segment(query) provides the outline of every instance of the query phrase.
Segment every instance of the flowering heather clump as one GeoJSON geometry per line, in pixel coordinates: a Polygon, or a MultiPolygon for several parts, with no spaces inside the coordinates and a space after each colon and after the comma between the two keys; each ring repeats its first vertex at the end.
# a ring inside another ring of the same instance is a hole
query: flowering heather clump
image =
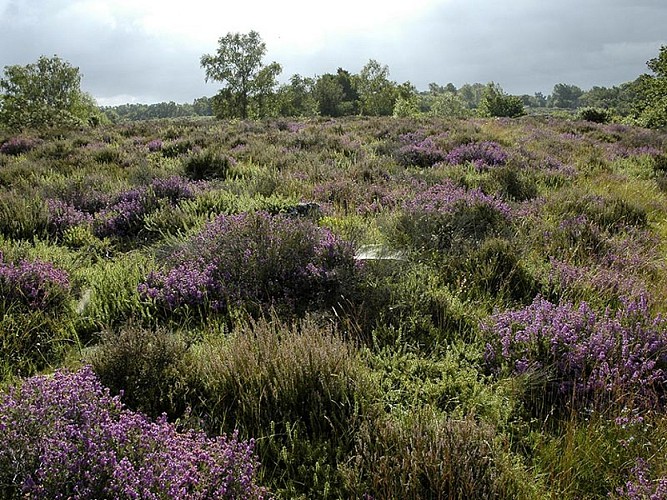
{"type": "Polygon", "coordinates": [[[584,301],[577,307],[569,303],[557,305],[538,297],[532,304],[524,309],[495,314],[482,326],[489,338],[484,356],[488,365],[497,374],[519,374],[536,371],[548,375],[547,400],[571,400],[575,405],[616,400],[620,397],[632,402],[637,406],[647,407],[663,403],[667,384],[667,320],[661,317],[651,317],[645,299],[641,297],[634,301],[626,301],[617,312],[596,313],[584,301]]]}
{"type": "Polygon", "coordinates": [[[184,306],[197,308],[208,306],[214,310],[224,310],[228,305],[243,304],[281,304],[293,308],[300,308],[310,304],[326,304],[355,270],[353,249],[350,245],[337,239],[331,232],[307,220],[260,213],[218,217],[182,249],[171,256],[169,268],[163,271],[151,273],[138,289],[143,298],[153,300],[161,307],[171,310],[184,306]]]}
{"type": "Polygon", "coordinates": [[[50,310],[60,307],[67,299],[70,289],[69,277],[65,271],[56,268],[50,263],[37,260],[32,262],[24,260],[20,261],[18,265],[3,262],[3,256],[0,251],[0,310],[3,314],[12,307],[24,307],[29,309],[50,310]]]}
{"type": "Polygon", "coordinates": [[[163,142],[159,139],[154,139],[156,140],[152,140],[146,144],[146,146],[149,152],[157,152],[162,150],[163,142]]]}
{"type": "Polygon", "coordinates": [[[400,140],[405,144],[397,151],[397,159],[402,165],[409,166],[429,167],[445,159],[446,155],[444,151],[438,146],[431,137],[424,138],[421,134],[417,133],[401,135],[400,140]]]}
{"type": "Polygon", "coordinates": [[[175,204],[182,200],[189,199],[194,199],[198,188],[202,186],[203,184],[190,181],[179,176],[173,176],[166,179],[154,179],[149,186],[155,196],[160,199],[168,199],[170,203],[175,204]]]}
{"type": "Polygon", "coordinates": [[[617,488],[616,495],[609,495],[614,499],[637,500],[658,500],[667,498],[667,477],[662,477],[656,480],[650,480],[649,464],[643,459],[639,458],[631,471],[632,478],[627,481],[622,487],[617,488]]]}
{"type": "Polygon", "coordinates": [[[467,190],[447,180],[442,183],[430,187],[418,194],[412,199],[404,203],[403,214],[399,220],[398,227],[399,232],[407,237],[409,243],[418,248],[427,248],[435,250],[445,250],[451,248],[454,243],[467,241],[475,243],[500,232],[507,224],[511,218],[512,212],[509,206],[501,200],[478,189],[467,190]]]}
{"type": "Polygon", "coordinates": [[[551,267],[548,278],[550,287],[562,298],[575,299],[586,293],[592,294],[608,302],[617,302],[622,298],[648,296],[646,285],[639,279],[629,274],[610,267],[600,266],[575,266],[558,260],[552,257],[550,261],[551,267]]]}
{"type": "Polygon", "coordinates": [[[119,194],[114,202],[96,214],[94,227],[96,235],[100,237],[111,236],[126,237],[135,235],[143,226],[143,217],[158,208],[161,200],[166,200],[173,205],[184,199],[190,199],[194,198],[199,185],[190,181],[181,178],[176,175],[167,179],[156,179],[147,187],[143,186],[125,191],[119,194]]]}
{"type": "Polygon", "coordinates": [[[38,140],[30,138],[20,137],[15,137],[10,139],[3,143],[0,147],[0,154],[4,154],[8,155],[15,156],[28,152],[34,148],[39,142],[38,140]]]}
{"type": "Polygon", "coordinates": [[[445,159],[448,163],[458,165],[470,162],[474,164],[476,168],[482,170],[489,167],[504,165],[509,157],[499,144],[491,141],[484,141],[486,142],[463,144],[453,149],[447,154],[445,159]]]}
{"type": "Polygon", "coordinates": [[[56,199],[47,200],[48,218],[48,222],[51,233],[56,235],[61,236],[66,229],[76,226],[85,224],[92,223],[93,219],[92,215],[77,208],[72,204],[56,199]]]}
{"type": "Polygon", "coordinates": [[[104,389],[89,366],[75,373],[58,371],[51,377],[34,377],[0,395],[0,492],[4,498],[14,497],[63,499],[68,498],[92,499],[97,498],[143,498],[147,499],[176,498],[200,499],[211,498],[262,498],[265,492],[255,484],[256,459],[253,454],[253,442],[240,442],[236,434],[211,439],[198,432],[179,433],[163,418],[153,422],[143,415],[126,409],[117,397],[111,397],[108,390],[104,389]]]}
{"type": "Polygon", "coordinates": [[[117,197],[116,201],[106,208],[102,210],[96,215],[94,227],[95,234],[99,237],[115,236],[125,237],[134,235],[142,228],[143,216],[157,208],[157,200],[149,194],[145,188],[141,187],[123,192],[117,197]]]}

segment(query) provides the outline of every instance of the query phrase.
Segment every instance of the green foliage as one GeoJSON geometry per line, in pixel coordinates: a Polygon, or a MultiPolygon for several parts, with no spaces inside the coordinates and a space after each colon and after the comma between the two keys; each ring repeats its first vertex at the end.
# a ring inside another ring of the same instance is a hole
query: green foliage
{"type": "Polygon", "coordinates": [[[436,95],[431,102],[430,115],[438,117],[465,118],[471,114],[465,102],[458,94],[451,92],[443,92],[436,95]]]}
{"type": "Polygon", "coordinates": [[[311,319],[289,327],[274,318],[239,326],[225,339],[214,339],[192,348],[188,384],[194,416],[206,417],[206,425],[216,432],[238,428],[241,434],[257,438],[257,453],[263,465],[263,478],[271,488],[291,498],[304,494],[306,498],[327,498],[326,491],[340,482],[334,464],[350,450],[355,430],[359,427],[375,392],[363,366],[351,347],[329,328],[318,327],[311,319]]]}
{"type": "Polygon", "coordinates": [[[318,108],[318,103],[313,95],[313,91],[315,84],[315,79],[304,77],[298,74],[294,74],[290,79],[289,84],[281,86],[278,92],[279,115],[284,116],[313,116],[317,114],[318,108]]]}
{"type": "Polygon", "coordinates": [[[418,99],[416,97],[406,98],[400,97],[396,100],[393,111],[393,116],[400,118],[415,117],[420,114],[419,103],[418,99]]]}
{"type": "Polygon", "coordinates": [[[577,118],[581,120],[589,121],[597,123],[606,123],[610,122],[612,118],[611,114],[608,110],[600,108],[589,107],[585,107],[578,110],[577,114],[577,118]]]}
{"type": "Polygon", "coordinates": [[[360,98],[362,114],[372,116],[388,116],[392,114],[398,95],[397,89],[395,83],[389,80],[389,69],[387,65],[382,65],[375,60],[371,59],[360,71],[357,81],[357,86],[360,98]]]}
{"type": "Polygon", "coordinates": [[[247,34],[237,33],[229,33],[218,40],[218,48],[215,55],[204,54],[199,61],[206,74],[206,81],[212,80],[222,82],[225,86],[222,91],[214,97],[213,108],[217,117],[239,117],[246,120],[250,115],[251,105],[255,104],[258,108],[259,116],[264,116],[266,101],[273,92],[276,82],[276,78],[281,70],[280,65],[274,62],[265,67],[262,62],[262,58],[266,52],[266,46],[257,31],[251,31],[247,34]]]}
{"type": "Polygon", "coordinates": [[[79,90],[81,77],[78,69],[56,56],[49,58],[42,55],[37,62],[23,66],[17,65],[4,67],[4,78],[0,79],[0,122],[11,129],[23,130],[29,128],[76,126],[84,124],[98,124],[102,119],[93,98],[79,90]]]}
{"type": "Polygon", "coordinates": [[[335,117],[356,114],[359,108],[359,95],[356,80],[353,81],[351,75],[340,67],[337,74],[324,74],[319,77],[315,83],[313,89],[313,95],[317,103],[318,112],[323,116],[331,116],[335,117]]]}
{"type": "Polygon", "coordinates": [[[554,86],[550,99],[550,104],[552,107],[569,109],[576,109],[579,105],[579,100],[583,93],[582,89],[574,85],[559,83],[554,86]]]}
{"type": "Polygon", "coordinates": [[[486,87],[484,91],[478,107],[478,112],[480,116],[489,117],[517,117],[525,114],[523,107],[523,103],[519,97],[505,94],[501,87],[497,84],[491,82],[486,87]]]}
{"type": "Polygon", "coordinates": [[[129,325],[116,332],[108,330],[101,335],[102,342],[87,355],[88,361],[104,386],[109,388],[113,393],[122,393],[124,403],[131,409],[145,413],[153,418],[158,418],[164,411],[171,419],[180,418],[185,410],[179,402],[177,396],[185,376],[183,365],[188,347],[181,337],[164,329],[148,330],[136,325],[129,325]]]}
{"type": "Polygon", "coordinates": [[[209,149],[200,152],[194,153],[184,159],[184,169],[186,176],[193,180],[216,179],[225,179],[232,160],[230,157],[209,149]]]}
{"type": "Polygon", "coordinates": [[[376,498],[395,498],[416,499],[427,498],[478,499],[499,498],[504,496],[498,485],[495,451],[493,445],[494,432],[491,427],[471,420],[452,420],[443,418],[426,410],[421,410],[397,417],[389,416],[367,423],[358,434],[354,459],[343,466],[347,485],[355,499],[366,495],[376,498]]]}
{"type": "Polygon", "coordinates": [[[640,98],[638,106],[638,122],[642,125],[651,128],[662,128],[667,127],[667,46],[662,46],[658,56],[648,61],[647,65],[654,75],[642,75],[638,80],[640,98]]]}

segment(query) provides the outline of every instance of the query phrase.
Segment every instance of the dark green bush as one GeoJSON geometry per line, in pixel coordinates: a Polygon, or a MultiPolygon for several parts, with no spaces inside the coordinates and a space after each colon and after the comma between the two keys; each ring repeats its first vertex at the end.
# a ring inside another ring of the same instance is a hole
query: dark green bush
{"type": "Polygon", "coordinates": [[[578,110],[576,117],[580,120],[590,121],[596,123],[608,123],[611,121],[612,117],[611,113],[607,110],[602,108],[589,107],[585,107],[578,110]]]}
{"type": "Polygon", "coordinates": [[[216,179],[225,179],[229,168],[233,163],[234,160],[228,156],[207,149],[204,152],[194,153],[183,160],[184,168],[186,176],[193,180],[216,179]]]}
{"type": "Polygon", "coordinates": [[[182,388],[184,361],[189,345],[178,335],[163,329],[148,330],[136,325],[129,325],[116,332],[107,330],[101,337],[102,341],[88,356],[88,361],[104,386],[108,387],[115,394],[122,393],[124,403],[130,408],[156,418],[165,413],[172,419],[180,417],[185,409],[177,394],[182,388]]]}
{"type": "Polygon", "coordinates": [[[538,289],[537,282],[526,270],[521,263],[521,254],[508,240],[493,238],[483,242],[479,248],[474,250],[463,259],[454,256],[446,265],[449,269],[450,279],[460,282],[464,281],[463,293],[470,298],[479,300],[480,296],[489,296],[497,303],[501,303],[505,300],[511,303],[517,301],[523,303],[529,303],[534,297],[538,289]]]}

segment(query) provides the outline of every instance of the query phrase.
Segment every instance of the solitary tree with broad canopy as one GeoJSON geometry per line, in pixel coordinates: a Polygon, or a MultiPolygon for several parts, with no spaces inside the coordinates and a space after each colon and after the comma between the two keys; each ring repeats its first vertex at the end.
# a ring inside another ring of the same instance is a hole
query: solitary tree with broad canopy
{"type": "Polygon", "coordinates": [[[41,56],[35,64],[5,66],[4,77],[0,79],[0,124],[10,129],[18,130],[59,126],[77,126],[98,123],[102,115],[93,98],[80,90],[81,75],[78,68],[56,56],[51,57],[41,56]]]}
{"type": "Polygon", "coordinates": [[[204,54],[200,60],[201,67],[205,69],[206,81],[217,81],[223,83],[225,87],[213,98],[213,107],[217,117],[239,117],[243,119],[248,118],[251,109],[251,105],[257,107],[257,113],[261,116],[267,114],[268,101],[277,83],[276,79],[281,70],[281,66],[275,62],[265,66],[261,60],[266,52],[266,46],[257,31],[251,31],[247,34],[237,33],[229,33],[218,40],[219,47],[214,55],[204,54]]]}

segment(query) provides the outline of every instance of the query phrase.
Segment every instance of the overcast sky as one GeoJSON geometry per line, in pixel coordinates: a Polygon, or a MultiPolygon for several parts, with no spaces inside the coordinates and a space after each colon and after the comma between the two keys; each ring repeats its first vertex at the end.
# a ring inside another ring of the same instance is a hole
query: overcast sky
{"type": "Polygon", "coordinates": [[[371,58],[389,66],[391,79],[400,83],[409,80],[420,90],[426,89],[429,82],[462,84],[494,81],[510,94],[550,93],[556,83],[575,84],[586,90],[595,85],[611,86],[630,81],[647,72],[646,61],[657,55],[661,45],[667,45],[667,0],[337,0],[325,3],[314,0],[178,0],[0,0],[0,67],[35,62],[40,55],[57,55],[79,68],[83,76],[82,87],[105,106],[127,102],[191,101],[197,97],[216,94],[219,85],[206,82],[198,61],[203,53],[215,53],[218,38],[230,32],[258,31],[267,45],[266,63],[275,61],[283,65],[282,82],[295,72],[307,77],[335,71],[339,66],[355,73],[371,58]]]}

